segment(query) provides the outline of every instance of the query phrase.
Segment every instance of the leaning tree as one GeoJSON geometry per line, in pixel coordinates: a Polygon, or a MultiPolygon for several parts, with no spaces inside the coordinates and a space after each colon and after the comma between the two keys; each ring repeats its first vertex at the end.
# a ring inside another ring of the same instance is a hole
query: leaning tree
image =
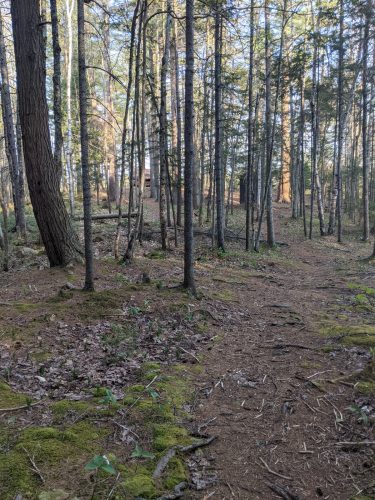
{"type": "Polygon", "coordinates": [[[56,166],[52,150],[48,120],[48,109],[46,97],[44,57],[43,30],[40,18],[40,0],[12,0],[11,8],[17,76],[17,88],[26,173],[28,182],[30,197],[34,213],[45,248],[51,266],[65,265],[78,257],[81,252],[79,241],[74,231],[59,188],[59,172],[56,166]]]}

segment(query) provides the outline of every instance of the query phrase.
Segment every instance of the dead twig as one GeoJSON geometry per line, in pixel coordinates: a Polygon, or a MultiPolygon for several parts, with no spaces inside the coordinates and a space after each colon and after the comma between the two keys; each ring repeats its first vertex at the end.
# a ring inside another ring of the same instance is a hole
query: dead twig
{"type": "Polygon", "coordinates": [[[201,429],[202,429],[208,426],[209,424],[217,419],[217,417],[214,417],[212,418],[206,422],[202,423],[203,424],[198,425],[198,433],[200,433],[201,429]]]}
{"type": "Polygon", "coordinates": [[[282,498],[286,500],[299,500],[299,496],[295,495],[288,490],[276,484],[271,483],[266,481],[266,485],[273,491],[282,498]]]}
{"type": "Polygon", "coordinates": [[[198,358],[192,353],[188,351],[181,346],[178,346],[178,349],[180,349],[187,354],[194,358],[198,363],[200,362],[198,358]]]}
{"type": "MultiPolygon", "coordinates": [[[[128,409],[130,409],[136,405],[138,401],[142,398],[142,395],[141,395],[130,405],[128,409]]],[[[157,374],[145,388],[145,390],[151,386],[156,380],[158,377],[158,375],[157,374]]]]}
{"type": "Polygon", "coordinates": [[[288,480],[292,480],[292,478],[287,476],[285,476],[276,472],[277,471],[273,471],[263,459],[264,458],[259,457],[261,462],[262,462],[264,466],[267,470],[270,473],[278,477],[288,480]]]}
{"type": "Polygon", "coordinates": [[[175,456],[178,451],[184,453],[192,452],[197,449],[208,445],[213,442],[216,438],[216,436],[211,436],[211,437],[196,442],[190,445],[186,446],[175,446],[169,449],[160,459],[157,464],[153,473],[153,479],[157,479],[162,475],[166,468],[170,460],[175,456]]]}
{"type": "Polygon", "coordinates": [[[27,409],[37,405],[41,403],[43,401],[39,401],[37,402],[12,408],[2,408],[1,407],[0,412],[7,412],[16,411],[24,409],[27,409]]]}
{"type": "Polygon", "coordinates": [[[340,442],[336,443],[336,446],[353,446],[357,447],[364,446],[375,446],[375,441],[364,441],[352,442],[348,441],[350,442],[340,442]]]}
{"type": "Polygon", "coordinates": [[[31,469],[39,478],[43,484],[45,484],[45,480],[35,462],[34,457],[35,456],[31,456],[29,452],[28,452],[26,448],[22,447],[29,459],[32,466],[31,469]]]}

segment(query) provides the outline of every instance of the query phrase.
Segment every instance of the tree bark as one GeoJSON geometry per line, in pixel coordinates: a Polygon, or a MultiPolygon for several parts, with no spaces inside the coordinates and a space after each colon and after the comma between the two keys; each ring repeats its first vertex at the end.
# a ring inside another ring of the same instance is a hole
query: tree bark
{"type": "Polygon", "coordinates": [[[50,0],[51,21],[52,29],[53,55],[53,100],[54,122],[54,158],[59,177],[61,180],[62,172],[62,151],[63,145],[62,122],[61,95],[61,62],[60,58],[61,54],[61,49],[59,41],[58,15],[57,12],[57,4],[56,0],[50,0]]]}
{"type": "Polygon", "coordinates": [[[91,205],[91,194],[89,168],[89,146],[87,122],[87,100],[88,96],[87,89],[86,61],[85,40],[85,15],[84,8],[85,4],[84,0],[78,0],[77,6],[78,50],[79,89],[79,104],[80,126],[81,152],[82,183],[83,191],[84,225],[85,259],[85,280],[84,291],[94,291],[93,251],[92,234],[91,205]]]}
{"type": "Polygon", "coordinates": [[[65,5],[67,20],[67,33],[68,39],[67,58],[66,65],[67,69],[66,80],[66,98],[67,120],[67,129],[66,152],[65,154],[66,158],[66,173],[68,186],[70,211],[71,216],[74,217],[75,209],[75,185],[73,161],[72,140],[72,75],[73,53],[73,37],[72,20],[74,9],[75,0],[66,0],[65,5]]]}
{"type": "Polygon", "coordinates": [[[194,266],[194,247],[193,224],[193,194],[192,185],[194,177],[195,159],[194,136],[194,0],[186,0],[186,60],[185,83],[185,127],[184,131],[185,147],[185,166],[184,177],[185,181],[184,204],[184,287],[195,293],[194,266]]]}
{"type": "Polygon", "coordinates": [[[219,0],[217,0],[215,6],[215,74],[215,161],[215,173],[216,195],[217,244],[218,248],[224,250],[225,246],[224,225],[224,200],[223,177],[222,144],[222,111],[221,106],[222,102],[222,84],[221,80],[222,64],[222,17],[220,9],[221,8],[219,0]]]}
{"type": "Polygon", "coordinates": [[[363,213],[363,240],[365,241],[369,239],[370,230],[369,209],[369,170],[368,147],[368,135],[367,131],[368,113],[368,93],[367,89],[368,71],[368,51],[369,39],[370,17],[370,4],[367,0],[365,7],[365,26],[364,31],[363,54],[362,81],[362,159],[363,181],[362,195],[363,213]]]}
{"type": "Polygon", "coordinates": [[[12,187],[13,198],[16,224],[16,229],[24,238],[26,235],[26,226],[24,208],[23,173],[20,171],[20,167],[17,149],[17,144],[10,90],[6,49],[4,38],[2,13],[0,9],[0,59],[1,81],[1,95],[2,113],[4,128],[6,154],[8,162],[12,187]]]}
{"type": "Polygon", "coordinates": [[[124,116],[123,121],[123,127],[121,145],[121,169],[119,199],[118,219],[114,247],[114,254],[117,259],[119,256],[119,249],[121,226],[123,193],[124,189],[125,175],[126,147],[127,133],[127,124],[130,102],[131,90],[133,79],[133,68],[134,48],[136,31],[137,19],[140,4],[140,0],[137,0],[133,16],[131,28],[131,36],[129,52],[128,75],[124,116]]]}
{"type": "Polygon", "coordinates": [[[77,258],[81,251],[77,237],[73,229],[59,189],[59,179],[54,163],[48,125],[48,109],[46,99],[43,42],[43,32],[40,25],[39,4],[38,0],[13,0],[11,4],[12,19],[17,76],[17,89],[18,93],[20,121],[23,135],[23,144],[25,165],[31,201],[33,206],[34,213],[51,266],[64,265],[77,258]]]}
{"type": "Polygon", "coordinates": [[[250,13],[250,50],[249,61],[248,84],[248,114],[247,137],[247,159],[246,182],[246,250],[250,251],[251,247],[250,240],[254,238],[254,234],[251,233],[252,226],[251,221],[252,210],[254,202],[254,176],[253,161],[254,157],[253,144],[253,134],[254,130],[253,117],[253,96],[254,62],[254,0],[251,0],[250,13]]]}
{"type": "Polygon", "coordinates": [[[168,179],[168,147],[167,124],[167,72],[169,64],[170,31],[172,18],[171,15],[171,2],[168,0],[167,13],[165,31],[164,50],[162,60],[160,76],[160,124],[159,131],[160,153],[160,180],[159,203],[159,210],[161,233],[162,249],[167,250],[167,215],[166,210],[168,179]]]}

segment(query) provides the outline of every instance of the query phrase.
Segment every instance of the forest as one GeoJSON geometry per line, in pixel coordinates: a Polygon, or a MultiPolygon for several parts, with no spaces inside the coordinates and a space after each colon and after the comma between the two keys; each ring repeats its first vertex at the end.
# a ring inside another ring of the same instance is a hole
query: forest
{"type": "Polygon", "coordinates": [[[306,500],[314,498],[372,500],[375,494],[375,4],[369,0],[2,0],[0,10],[0,500],[265,499],[306,500]]]}

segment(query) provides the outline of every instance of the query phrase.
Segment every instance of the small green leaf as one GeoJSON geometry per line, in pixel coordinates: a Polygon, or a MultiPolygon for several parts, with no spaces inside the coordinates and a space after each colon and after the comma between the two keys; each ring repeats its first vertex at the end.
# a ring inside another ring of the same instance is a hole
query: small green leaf
{"type": "Polygon", "coordinates": [[[110,389],[105,389],[105,394],[104,398],[100,400],[100,403],[111,405],[109,404],[115,404],[117,400],[110,389]]]}
{"type": "Polygon", "coordinates": [[[105,455],[96,455],[86,464],[85,469],[85,470],[89,471],[96,470],[101,470],[113,475],[117,473],[115,469],[109,460],[105,455]]]}
{"type": "Polygon", "coordinates": [[[151,388],[147,388],[147,391],[150,396],[154,399],[160,398],[159,397],[159,393],[153,389],[151,388]]]}
{"type": "Polygon", "coordinates": [[[148,458],[152,459],[156,456],[152,453],[142,449],[137,443],[136,446],[131,455],[132,458],[148,458]]]}

